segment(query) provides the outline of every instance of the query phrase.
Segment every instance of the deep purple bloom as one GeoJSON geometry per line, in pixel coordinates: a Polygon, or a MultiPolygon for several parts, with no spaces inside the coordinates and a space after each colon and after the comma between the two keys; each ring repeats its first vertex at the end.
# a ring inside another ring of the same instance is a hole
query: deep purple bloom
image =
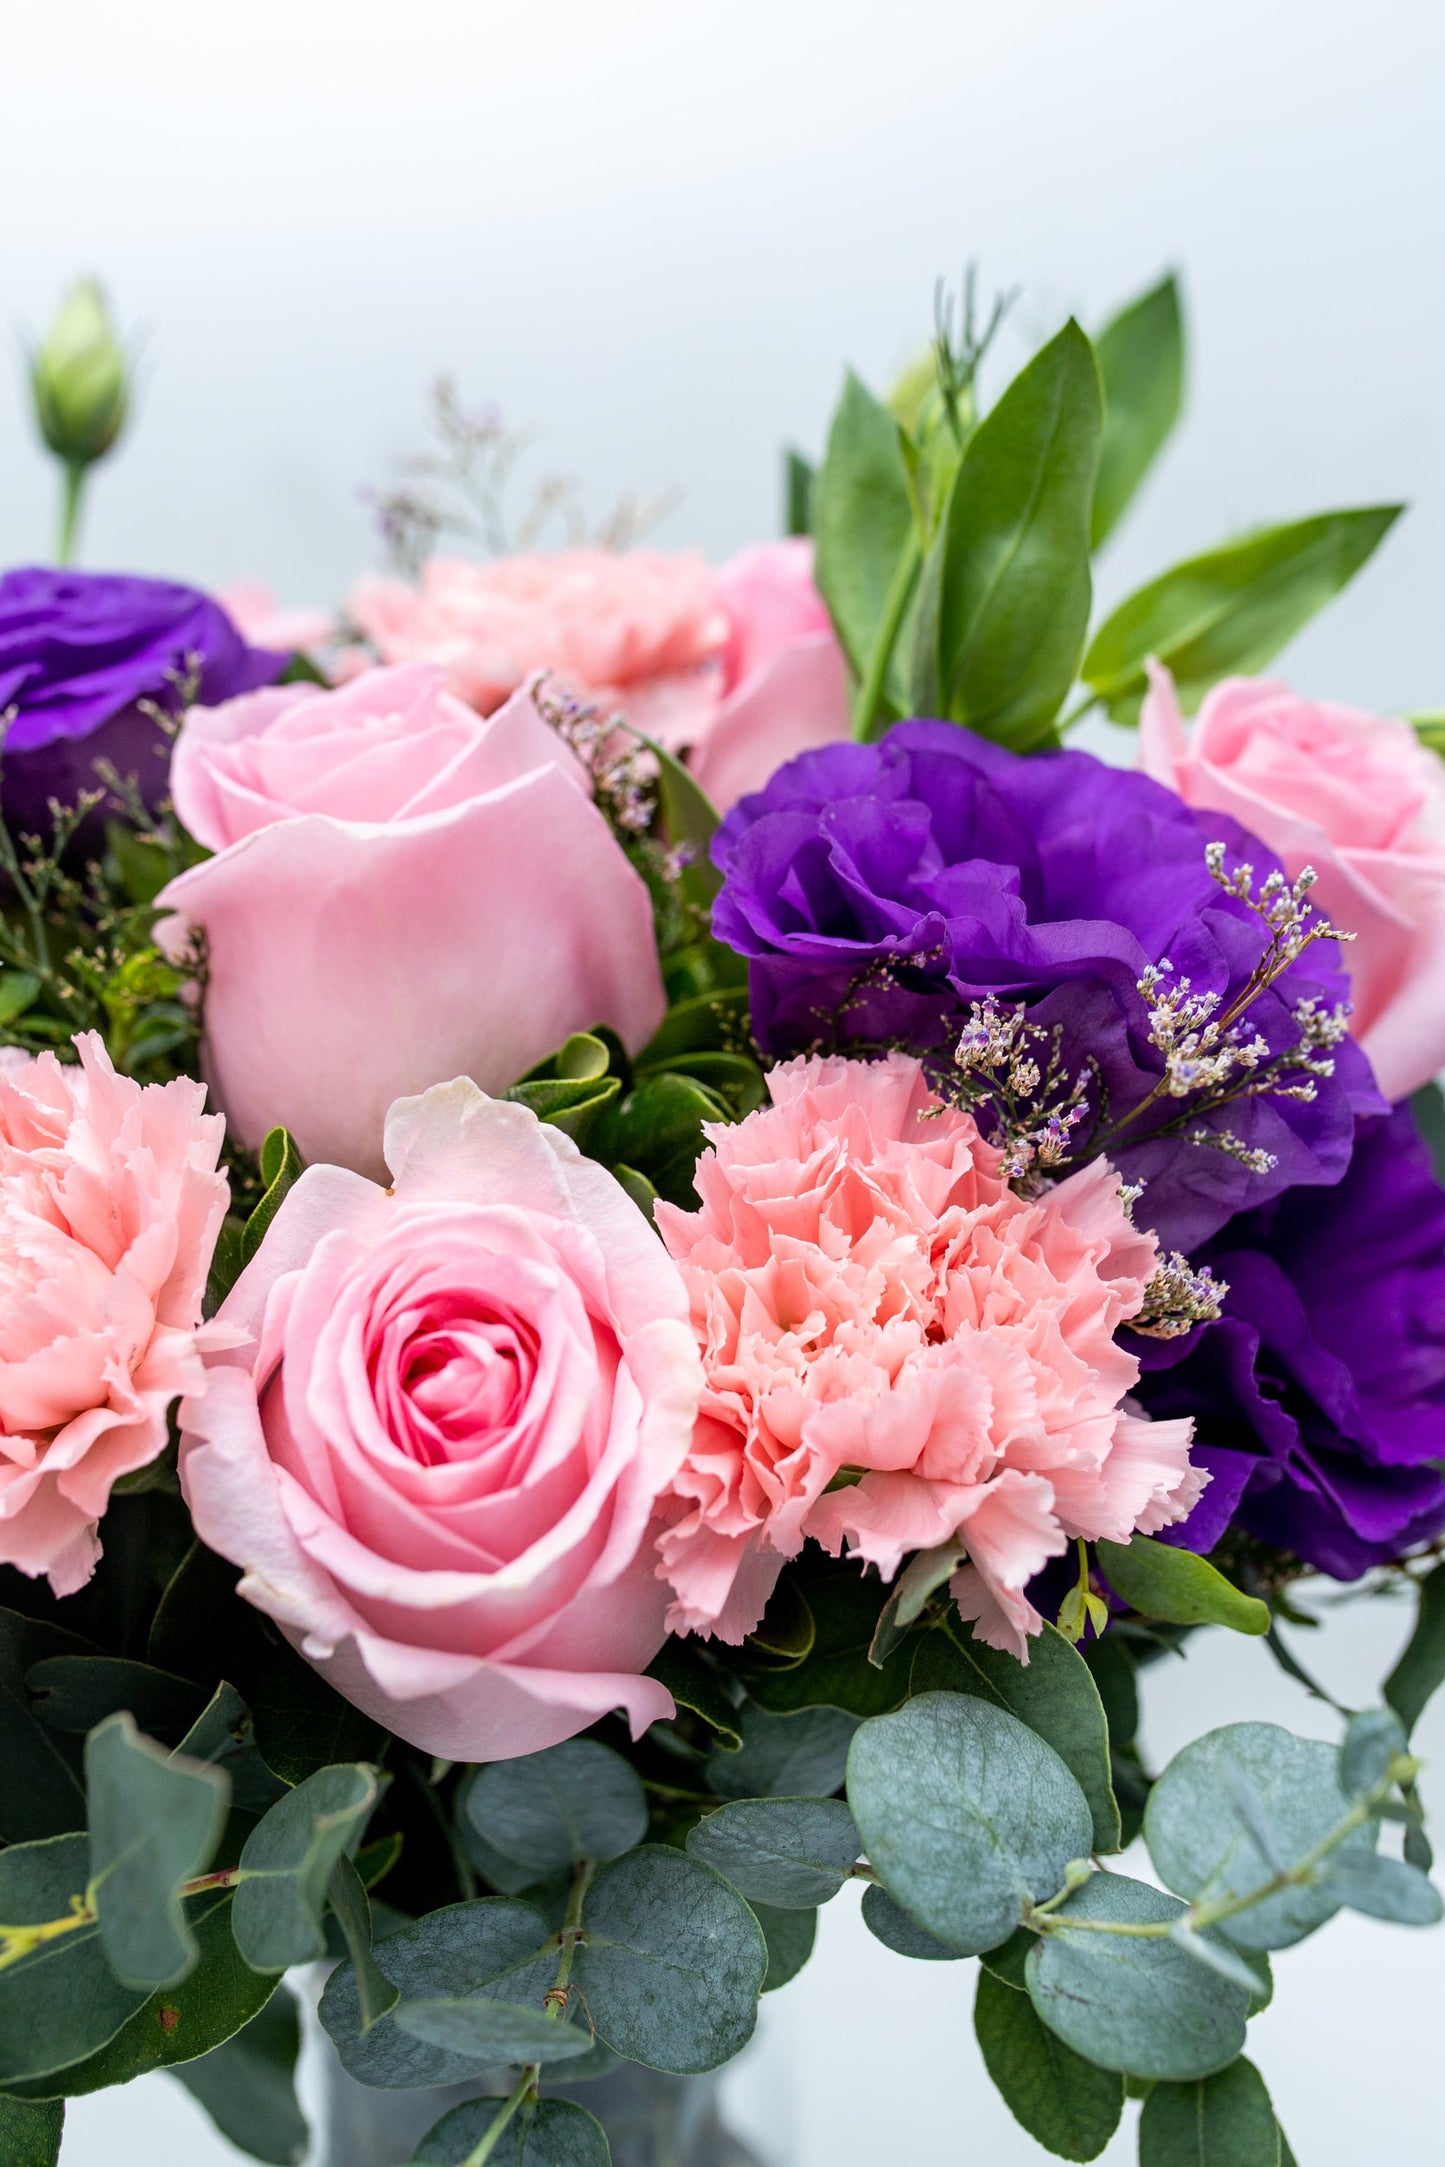
{"type": "Polygon", "coordinates": [[[147,701],[175,709],[177,676],[198,664],[198,698],[209,705],[272,682],[285,665],[286,656],[248,646],[220,605],[196,589],[154,579],[27,566],[0,576],[0,713],[14,710],[3,745],[3,810],[13,829],[48,834],[50,798],[72,806],[82,791],[97,787],[95,760],[108,759],[122,777],[134,776],[151,803],[164,795],[169,757],[165,736],[137,703],[147,701]]]}
{"type": "Polygon", "coordinates": [[[1192,1415],[1197,1423],[1194,1457],[1214,1478],[1188,1521],[1167,1532],[1167,1539],[1207,1551],[1230,1522],[1339,1578],[1351,1578],[1445,1529],[1445,1478],[1427,1463],[1445,1460],[1445,1197],[1406,1106],[1387,1117],[1364,1120],[1346,1177],[1334,1188],[1298,1191],[1235,1220],[1203,1256],[1230,1286],[1221,1319],[1175,1342],[1134,1341],[1146,1369],[1137,1396],[1154,1417],[1192,1415]]]}
{"type": "MultiPolygon", "coordinates": [[[[749,959],[754,1034],[766,1053],[890,1044],[936,1053],[952,1044],[972,1002],[990,994],[1027,1006],[1031,1022],[1060,1029],[1064,1066],[1075,1076],[1097,1061],[1089,1115],[1071,1139],[1075,1153],[1104,1149],[1130,1180],[1147,1184],[1138,1214],[1172,1245],[1188,1251],[1237,1213],[1296,1185],[1335,1182],[1349,1160],[1356,1112],[1384,1110],[1363,1055],[1346,1040],[1311,1103],[1272,1095],[1245,1098],[1202,1118],[1165,1096],[1129,1122],[1164,1073],[1138,983],[1147,965],[1167,962],[1199,992],[1219,995],[1221,1016],[1246,986],[1269,941],[1259,918],[1209,876],[1206,843],[1223,840],[1229,867],[1247,859],[1261,882],[1278,861],[1224,815],[1200,816],[1151,780],[1077,752],[1018,757],[948,722],[903,722],[875,746],[840,744],[800,756],[731,810],[714,838],[713,855],[725,878],[713,915],[717,936],[749,959]],[[1276,1162],[1267,1173],[1185,1135],[1202,1126],[1276,1162]]],[[[1298,1041],[1294,1004],[1310,996],[1329,1009],[1349,996],[1335,943],[1316,941],[1248,1010],[1247,1025],[1277,1054],[1298,1041]]]]}

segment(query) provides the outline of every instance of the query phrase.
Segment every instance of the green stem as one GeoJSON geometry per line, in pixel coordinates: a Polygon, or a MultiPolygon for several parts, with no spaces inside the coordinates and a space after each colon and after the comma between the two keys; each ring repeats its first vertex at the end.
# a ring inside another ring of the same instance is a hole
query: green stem
{"type": "Polygon", "coordinates": [[[505,2101],[501,2112],[492,2123],[477,2146],[468,2154],[462,2167],[485,2167],[485,2163],[491,2159],[502,2136],[524,2102],[535,2081],[536,2065],[528,2064],[512,2092],[505,2101]]]}
{"type": "Polygon", "coordinates": [[[73,562],[77,537],[80,509],[86,473],[86,465],[77,461],[66,461],[64,472],[61,520],[57,548],[57,563],[63,567],[73,562]]]}
{"type": "Polygon", "coordinates": [[[872,737],[894,648],[921,568],[922,554],[916,527],[910,531],[889,587],[882,615],[852,712],[852,737],[864,743],[872,737]]]}

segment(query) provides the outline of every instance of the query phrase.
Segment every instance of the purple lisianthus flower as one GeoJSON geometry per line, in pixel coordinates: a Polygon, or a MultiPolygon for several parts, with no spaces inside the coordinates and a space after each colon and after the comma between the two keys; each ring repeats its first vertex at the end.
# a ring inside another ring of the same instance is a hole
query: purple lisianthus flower
{"type": "Polygon", "coordinates": [[[1191,1457],[1213,1476],[1193,1514],[1164,1537],[1201,1551],[1211,1549],[1230,1522],[1338,1578],[1352,1578],[1445,1529],[1445,1478],[1431,1462],[1445,1461],[1445,1198],[1407,1106],[1386,1117],[1364,1120],[1347,1174],[1335,1188],[1299,1190],[1234,1221],[1201,1256],[1230,1287],[1220,1319],[1174,1341],[1134,1340],[1145,1370],[1136,1395],[1154,1418],[1193,1415],[1197,1429],[1191,1457]]]}
{"type": "Polygon", "coordinates": [[[0,805],[14,830],[49,833],[48,800],[74,806],[82,792],[97,787],[96,760],[108,760],[122,778],[133,777],[152,804],[165,792],[170,752],[164,733],[139,702],[176,709],[179,682],[195,670],[198,700],[210,705],[274,681],[286,664],[286,656],[249,646],[219,604],[193,588],[149,578],[27,566],[0,576],[0,714],[10,712],[0,775],[0,805]]]}
{"type": "MultiPolygon", "coordinates": [[[[1151,780],[1075,751],[1019,757],[947,722],[900,723],[876,746],[837,744],[796,758],[731,810],[714,837],[713,856],[725,879],[713,911],[716,935],[749,960],[754,1035],[768,1054],[891,1045],[946,1056],[977,1001],[1023,1004],[1040,1046],[1057,1045],[1062,1074],[1085,1079],[1086,1111],[1067,1138],[1071,1159],[1105,1151],[1129,1181],[1146,1184],[1138,1215],[1171,1246],[1189,1251],[1235,1215],[1295,1185],[1336,1182],[1350,1159],[1356,1113],[1384,1111],[1365,1058],[1348,1038],[1322,1060],[1333,1073],[1287,1079],[1307,1095],[1243,1094],[1221,1108],[1165,1089],[1165,1054],[1151,1040],[1151,1001],[1139,987],[1149,966],[1166,966],[1224,1020],[1249,989],[1271,940],[1261,916],[1211,877],[1207,844],[1224,842],[1226,870],[1249,861],[1259,886],[1279,862],[1225,815],[1199,815],[1151,780]]],[[[1241,1028],[1256,1046],[1255,1075],[1300,1040],[1299,1002],[1330,1012],[1349,997],[1335,942],[1316,940],[1249,1004],[1241,1028]]]]}

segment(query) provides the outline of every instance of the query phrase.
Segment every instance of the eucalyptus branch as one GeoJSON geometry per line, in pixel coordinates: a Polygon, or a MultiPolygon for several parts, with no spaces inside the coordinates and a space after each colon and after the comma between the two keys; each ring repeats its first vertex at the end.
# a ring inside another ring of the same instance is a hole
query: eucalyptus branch
{"type": "MultiPolygon", "coordinates": [[[[98,1915],[94,1900],[99,1881],[91,1881],[83,1895],[72,1896],[70,1911],[61,1918],[43,1922],[11,1925],[0,1923],[0,1972],[20,1961],[35,1950],[76,1930],[96,1923],[98,1915]]],[[[207,1873],[184,1882],[176,1893],[183,1899],[212,1890],[233,1888],[244,1878],[254,1878],[238,1866],[207,1873]]]]}
{"type": "MultiPolygon", "coordinates": [[[[576,1949],[585,1938],[582,1922],[583,1904],[596,1869],[593,1863],[583,1860],[574,1871],[565,1918],[558,1933],[559,1959],[553,1986],[543,1994],[544,2015],[554,2021],[565,2022],[572,1989],[570,1982],[576,1949]]],[[[462,2167],[485,2167],[505,2131],[518,2112],[535,2101],[541,2074],[540,2062],[526,2063],[516,2085],[476,2148],[468,2156],[462,2167]]]]}

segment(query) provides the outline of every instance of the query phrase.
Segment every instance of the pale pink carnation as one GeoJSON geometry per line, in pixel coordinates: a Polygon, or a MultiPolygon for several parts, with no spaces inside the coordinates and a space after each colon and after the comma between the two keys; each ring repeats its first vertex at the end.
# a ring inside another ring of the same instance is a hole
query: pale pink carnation
{"type": "Polygon", "coordinates": [[[1190,1466],[1188,1421],[1149,1423],[1123,1406],[1139,1367],[1114,1334],[1139,1308],[1157,1259],[1156,1238],[1129,1222],[1113,1169],[1098,1160],[1030,1201],[1013,1193],[970,1114],[938,1106],[916,1061],[896,1053],[881,1061],[795,1060],[769,1075],[772,1106],[715,1130],[696,1174],[700,1212],[658,1206],[658,1224],[686,1282],[708,1383],[691,1452],[673,1487],[673,1515],[659,1549],[677,1598],[669,1623],[736,1642],[756,1624],[782,1564],[809,1536],[875,1564],[890,1579],[906,1554],[960,1539],[969,1557],[950,1583],[959,1608],[989,1642],[1022,1656],[1042,1620],[1024,1592],[1030,1579],[1073,1538],[1123,1540],[1183,1518],[1209,1478],[1190,1466]]]}
{"type": "Polygon", "coordinates": [[[228,1205],[228,1183],[217,1165],[223,1132],[222,1117],[203,1113],[204,1087],[185,1080],[146,1086],[116,1074],[98,1034],[77,1037],[80,1067],[64,1066],[49,1052],[32,1061],[10,1050],[0,1061],[0,1560],[34,1577],[45,1573],[56,1595],[74,1593],[90,1576],[101,1551],[96,1529],[117,1478],[155,1460],[167,1442],[167,1411],[179,1395],[204,1391],[203,1353],[237,1343],[234,1330],[200,1323],[202,1299],[215,1242],[228,1205]]]}

